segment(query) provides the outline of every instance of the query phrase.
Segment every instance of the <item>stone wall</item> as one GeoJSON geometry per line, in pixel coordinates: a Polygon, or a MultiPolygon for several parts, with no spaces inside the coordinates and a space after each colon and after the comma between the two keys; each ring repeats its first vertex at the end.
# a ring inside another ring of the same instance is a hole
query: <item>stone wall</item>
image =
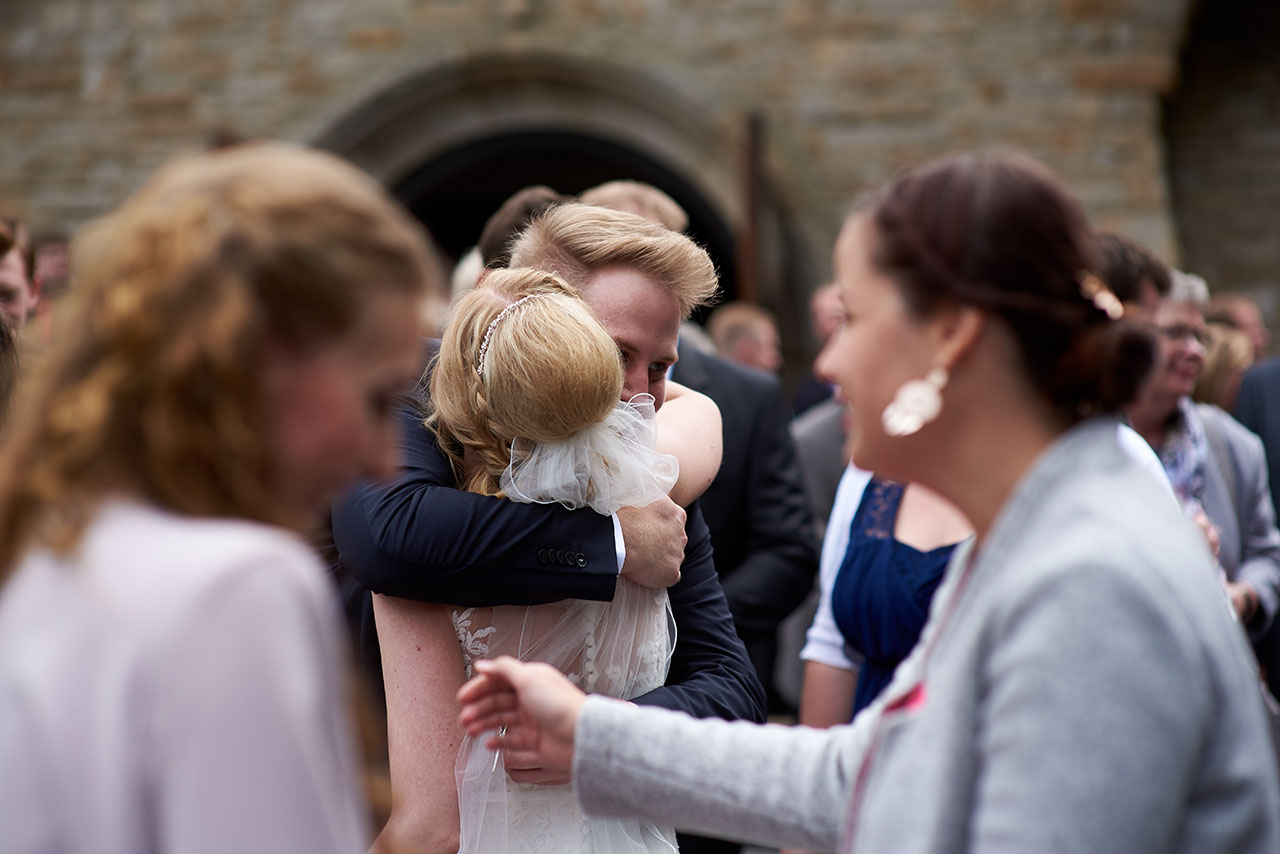
{"type": "MultiPolygon", "coordinates": [[[[602,0],[6,0],[0,6],[0,111],[7,131],[0,135],[0,205],[18,208],[37,225],[73,227],[114,203],[160,162],[179,151],[199,147],[210,130],[227,125],[246,134],[316,142],[368,104],[432,69],[461,64],[483,67],[486,57],[556,56],[584,71],[606,68],[665,92],[712,131],[707,156],[730,164],[741,153],[743,116],[758,110],[767,121],[767,166],[771,188],[791,214],[816,270],[823,271],[841,211],[856,194],[903,167],[953,149],[990,145],[1017,146],[1043,159],[1066,178],[1101,223],[1128,232],[1166,253],[1176,252],[1160,137],[1160,99],[1173,85],[1188,0],[602,0]]],[[[803,282],[790,297],[798,305],[811,282],[803,282]]]]}

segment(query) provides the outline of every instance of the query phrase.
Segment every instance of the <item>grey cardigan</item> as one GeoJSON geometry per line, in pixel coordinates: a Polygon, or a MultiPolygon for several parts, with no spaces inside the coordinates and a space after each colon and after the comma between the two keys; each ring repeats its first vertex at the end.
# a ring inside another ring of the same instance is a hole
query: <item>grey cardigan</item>
{"type": "Polygon", "coordinates": [[[769,844],[896,854],[952,852],[1204,853],[1280,851],[1280,790],[1257,680],[1243,633],[1231,615],[1203,539],[1116,444],[1116,421],[1099,419],[1074,428],[1044,453],[1014,491],[980,548],[959,550],[935,598],[921,641],[881,697],[850,725],[826,730],[708,721],[589,697],[576,732],[575,787],[586,812],[638,816],[694,830],[769,844]]]}

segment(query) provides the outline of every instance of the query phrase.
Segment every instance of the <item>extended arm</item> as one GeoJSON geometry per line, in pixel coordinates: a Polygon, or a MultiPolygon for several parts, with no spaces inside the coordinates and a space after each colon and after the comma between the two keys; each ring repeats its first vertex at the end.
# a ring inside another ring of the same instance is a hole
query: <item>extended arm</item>
{"type": "Polygon", "coordinates": [[[851,720],[858,674],[857,669],[846,669],[811,660],[805,662],[803,685],[799,711],[799,722],[807,727],[826,728],[847,723],[851,720]]]}
{"type": "Polygon", "coordinates": [[[389,758],[393,796],[391,816],[374,850],[410,850],[433,854],[451,854],[459,848],[458,796],[454,768],[463,733],[456,720],[455,694],[464,681],[464,664],[448,606],[431,605],[375,595],[374,602],[386,690],[389,758]]]}
{"type": "MultiPolygon", "coordinates": [[[[586,697],[550,667],[503,658],[477,664],[482,675],[461,689],[462,720],[474,737],[507,724],[506,740],[545,755],[548,765],[572,765],[577,796],[585,811],[592,815],[637,817],[706,833],[768,844],[834,849],[841,831],[857,764],[869,741],[870,725],[862,724],[825,730],[696,719],[669,710],[638,707],[598,696],[586,697]]],[[[490,735],[489,746],[499,746],[490,735]]]]}
{"type": "Polygon", "coordinates": [[[629,816],[667,823],[695,832],[767,845],[834,850],[838,845],[859,758],[868,739],[867,728],[841,727],[827,730],[696,719],[663,710],[641,709],[589,696],[577,722],[573,768],[578,797],[588,815],[629,816]]]}
{"type": "Polygon", "coordinates": [[[660,452],[675,455],[679,461],[679,480],[670,493],[671,499],[680,506],[687,507],[703,493],[718,473],[723,452],[723,437],[720,411],[714,402],[707,396],[676,383],[668,381],[666,401],[657,414],[657,447],[660,452]]]}

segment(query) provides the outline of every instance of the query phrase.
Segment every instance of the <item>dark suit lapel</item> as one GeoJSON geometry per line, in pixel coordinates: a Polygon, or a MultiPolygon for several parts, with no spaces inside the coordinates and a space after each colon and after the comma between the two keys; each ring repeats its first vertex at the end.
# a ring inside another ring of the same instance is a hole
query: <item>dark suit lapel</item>
{"type": "Polygon", "coordinates": [[[672,372],[672,379],[681,384],[705,394],[709,394],[708,387],[712,383],[706,368],[707,360],[704,354],[692,345],[686,345],[684,341],[680,339],[677,346],[679,358],[672,372]]]}

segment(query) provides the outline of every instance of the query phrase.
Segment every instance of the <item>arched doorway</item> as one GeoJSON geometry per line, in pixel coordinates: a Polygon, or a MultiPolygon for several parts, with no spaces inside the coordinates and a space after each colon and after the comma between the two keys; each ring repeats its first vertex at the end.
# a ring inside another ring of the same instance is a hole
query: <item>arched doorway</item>
{"type": "Polygon", "coordinates": [[[1171,199],[1184,268],[1205,276],[1213,290],[1247,293],[1256,300],[1273,330],[1280,319],[1280,173],[1280,42],[1280,5],[1249,0],[1201,0],[1189,16],[1178,86],[1164,104],[1163,127],[1168,153],[1171,199]]]}
{"type": "Polygon", "coordinates": [[[709,251],[720,273],[721,287],[726,294],[736,294],[734,238],[727,225],[700,192],[670,168],[621,143],[584,133],[549,130],[530,130],[502,134],[468,142],[432,159],[392,189],[398,198],[424,223],[446,255],[454,260],[474,244],[487,218],[514,192],[533,183],[546,184],[565,194],[574,194],[608,180],[624,177],[652,184],[672,196],[690,214],[689,234],[709,251]]]}
{"type": "MultiPolygon", "coordinates": [[[[746,145],[745,122],[728,124],[684,92],[650,75],[566,55],[535,52],[484,56],[416,71],[354,104],[312,137],[312,143],[350,159],[387,185],[425,223],[451,258],[473,244],[484,221],[513,191],[538,182],[570,194],[613,178],[631,178],[653,184],[673,196],[690,213],[690,233],[709,250],[718,266],[725,300],[736,296],[739,270],[735,239],[748,220],[742,167],[746,145]]],[[[771,179],[757,200],[759,300],[778,313],[796,365],[802,362],[807,333],[806,294],[816,268],[782,203],[779,182],[771,179]]]]}

